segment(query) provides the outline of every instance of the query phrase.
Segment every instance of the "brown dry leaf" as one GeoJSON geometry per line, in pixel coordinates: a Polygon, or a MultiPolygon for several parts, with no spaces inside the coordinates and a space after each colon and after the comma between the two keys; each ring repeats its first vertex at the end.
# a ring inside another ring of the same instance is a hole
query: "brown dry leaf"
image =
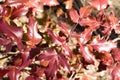
{"type": "Polygon", "coordinates": [[[66,5],[66,9],[71,9],[72,7],[73,0],[67,0],[63,3],[66,5]]]}

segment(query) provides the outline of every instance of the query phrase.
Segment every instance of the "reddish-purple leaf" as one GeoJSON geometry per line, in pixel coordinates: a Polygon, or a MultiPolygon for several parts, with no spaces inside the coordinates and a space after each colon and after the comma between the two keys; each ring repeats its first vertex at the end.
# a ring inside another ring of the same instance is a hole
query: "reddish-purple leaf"
{"type": "Polygon", "coordinates": [[[23,5],[23,3],[29,2],[26,0],[6,0],[6,3],[5,1],[4,5],[12,7],[17,7],[23,5]]]}
{"type": "Polygon", "coordinates": [[[30,0],[25,3],[23,4],[29,8],[32,8],[33,10],[33,12],[43,12],[43,5],[41,4],[40,3],[41,0],[30,0]]]}
{"type": "Polygon", "coordinates": [[[18,80],[20,75],[20,73],[16,67],[14,66],[9,66],[9,69],[8,76],[10,79],[11,80],[18,80]]]}
{"type": "Polygon", "coordinates": [[[114,67],[111,73],[111,80],[120,80],[120,64],[118,62],[118,65],[114,67]]]}
{"type": "Polygon", "coordinates": [[[31,72],[30,70],[31,75],[37,78],[39,78],[43,76],[44,74],[45,69],[44,68],[36,67],[38,66],[33,66],[31,72]]]}
{"type": "Polygon", "coordinates": [[[40,3],[41,1],[44,5],[51,6],[55,6],[59,5],[58,1],[56,0],[40,0],[40,3]]]}
{"type": "Polygon", "coordinates": [[[94,8],[98,10],[102,10],[106,8],[107,8],[108,4],[108,0],[103,0],[105,1],[101,0],[92,0],[92,1],[88,3],[94,8]]]}
{"type": "Polygon", "coordinates": [[[94,16],[90,16],[90,17],[83,18],[79,20],[79,24],[82,26],[88,26],[92,29],[94,30],[94,29],[98,28],[100,24],[96,19],[94,16]]]}
{"type": "Polygon", "coordinates": [[[93,64],[95,60],[95,58],[91,50],[89,49],[92,47],[88,46],[85,46],[80,44],[80,46],[79,51],[85,60],[86,62],[91,63],[93,64]]]}
{"type": "Polygon", "coordinates": [[[51,77],[51,79],[55,76],[58,66],[57,68],[58,64],[58,58],[57,53],[55,49],[49,49],[47,50],[43,53],[40,54],[38,58],[39,60],[44,61],[48,61],[49,62],[45,71],[46,76],[49,80],[51,77]]]}
{"type": "Polygon", "coordinates": [[[69,71],[70,71],[70,66],[68,60],[65,55],[61,54],[58,55],[59,63],[63,68],[64,70],[69,71]]]}
{"type": "Polygon", "coordinates": [[[3,6],[4,5],[0,5],[0,17],[8,17],[9,16],[11,12],[11,8],[3,6]]]}
{"type": "Polygon", "coordinates": [[[49,50],[45,50],[43,54],[42,52],[38,58],[40,60],[44,60],[42,59],[46,60],[49,60],[53,58],[56,58],[57,54],[56,50],[54,49],[47,49],[49,50]]]}
{"type": "Polygon", "coordinates": [[[66,24],[62,22],[58,22],[58,26],[59,25],[61,30],[64,34],[68,36],[70,34],[70,30],[71,30],[66,24]]]}
{"type": "Polygon", "coordinates": [[[8,73],[8,70],[6,69],[1,69],[0,67],[0,79],[3,78],[4,75],[8,73]]]}
{"type": "Polygon", "coordinates": [[[5,47],[7,52],[11,50],[12,48],[12,41],[10,39],[4,38],[0,38],[0,45],[4,45],[5,47]]]}
{"type": "Polygon", "coordinates": [[[78,38],[79,40],[79,44],[86,44],[90,39],[92,34],[92,30],[90,29],[85,29],[85,32],[84,30],[81,34],[80,32],[80,37],[78,38]]]}
{"type": "Polygon", "coordinates": [[[32,45],[33,46],[39,43],[40,42],[41,42],[42,37],[41,36],[38,32],[38,26],[37,21],[35,21],[30,15],[29,20],[29,22],[27,27],[28,29],[27,34],[29,41],[29,45],[32,45]]]}
{"type": "Polygon", "coordinates": [[[58,67],[58,63],[56,59],[51,59],[51,61],[50,61],[48,66],[45,71],[46,76],[48,80],[52,80],[55,75],[56,75],[58,67]]]}
{"type": "Polygon", "coordinates": [[[80,14],[80,18],[88,17],[91,13],[92,10],[93,9],[88,6],[86,6],[81,8],[80,8],[79,12],[80,14]]]}
{"type": "Polygon", "coordinates": [[[29,66],[32,61],[30,58],[30,54],[29,54],[31,49],[32,48],[28,47],[22,52],[21,53],[22,63],[19,69],[20,70],[24,69],[25,67],[29,66]]]}
{"type": "Polygon", "coordinates": [[[70,70],[70,66],[69,66],[67,58],[61,53],[58,54],[55,49],[49,49],[39,55],[38,60],[43,61],[47,61],[48,63],[47,67],[45,71],[45,73],[48,79],[53,78],[56,74],[58,67],[60,64],[64,69],[65,67],[65,70],[69,71],[70,70]]]}
{"type": "Polygon", "coordinates": [[[72,53],[73,54],[71,49],[70,48],[67,44],[62,44],[61,48],[65,51],[64,52],[63,54],[69,56],[67,57],[72,57],[72,53]]]}
{"type": "Polygon", "coordinates": [[[117,24],[118,26],[118,18],[114,15],[116,14],[112,13],[108,16],[109,21],[110,19],[110,23],[114,28],[117,24]]]}
{"type": "Polygon", "coordinates": [[[24,80],[35,80],[34,77],[30,76],[29,76],[24,80]]]}
{"type": "Polygon", "coordinates": [[[57,45],[62,45],[62,42],[63,44],[65,40],[59,36],[58,36],[52,32],[52,31],[48,29],[47,31],[51,38],[53,43],[57,45]]]}
{"type": "Polygon", "coordinates": [[[0,32],[4,34],[8,37],[9,37],[14,41],[17,46],[19,50],[23,50],[24,49],[24,45],[23,45],[21,40],[23,35],[23,29],[21,27],[17,27],[9,25],[5,20],[1,19],[0,20],[0,32]]]}
{"type": "Polygon", "coordinates": [[[112,49],[117,47],[115,42],[109,41],[108,41],[101,39],[96,38],[94,39],[93,40],[90,45],[96,50],[100,52],[110,52],[112,49]]]}
{"type": "Polygon", "coordinates": [[[70,17],[73,22],[78,23],[79,18],[79,14],[78,14],[77,10],[73,9],[71,9],[69,13],[70,17]]]}
{"type": "Polygon", "coordinates": [[[116,48],[112,49],[112,54],[114,58],[115,61],[120,61],[120,49],[116,48]]]}
{"type": "Polygon", "coordinates": [[[20,6],[16,8],[15,7],[12,13],[11,12],[12,16],[11,14],[11,19],[13,19],[17,17],[25,16],[26,15],[28,11],[28,7],[21,5],[23,6],[20,6]]]}

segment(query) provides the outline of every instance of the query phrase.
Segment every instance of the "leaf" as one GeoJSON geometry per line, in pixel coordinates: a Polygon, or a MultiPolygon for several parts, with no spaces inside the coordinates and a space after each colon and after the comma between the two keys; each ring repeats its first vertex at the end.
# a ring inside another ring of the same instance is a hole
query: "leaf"
{"type": "Polygon", "coordinates": [[[88,16],[90,17],[83,18],[79,20],[79,24],[82,26],[88,26],[92,29],[94,30],[95,29],[99,27],[100,26],[100,22],[98,22],[94,16],[88,16]]]}
{"type": "Polygon", "coordinates": [[[110,21],[110,23],[113,27],[118,25],[118,18],[114,15],[116,14],[112,13],[108,16],[108,18],[110,21]]]}
{"type": "Polygon", "coordinates": [[[30,70],[30,75],[36,77],[34,78],[39,78],[43,76],[44,74],[45,69],[43,68],[41,68],[37,66],[33,66],[31,72],[30,70]]]}
{"type": "Polygon", "coordinates": [[[21,5],[23,6],[20,6],[16,8],[15,7],[12,13],[11,12],[11,17],[9,18],[13,19],[17,17],[21,17],[26,15],[28,11],[28,7],[21,5]]]}
{"type": "Polygon", "coordinates": [[[6,0],[6,2],[4,4],[5,6],[16,7],[16,8],[21,5],[24,5],[22,4],[27,2],[27,0],[6,0]]]}
{"type": "Polygon", "coordinates": [[[19,70],[21,70],[27,67],[31,64],[32,60],[30,58],[30,53],[31,47],[27,47],[23,52],[21,52],[22,63],[20,67],[19,66],[19,70]]]}
{"type": "Polygon", "coordinates": [[[58,55],[59,63],[63,68],[64,70],[69,72],[70,70],[70,66],[68,62],[68,60],[65,55],[61,54],[58,55]]]}
{"type": "Polygon", "coordinates": [[[23,29],[20,27],[12,26],[8,24],[5,20],[1,19],[0,20],[0,32],[6,35],[8,36],[6,37],[10,37],[14,42],[17,46],[20,51],[22,51],[24,48],[24,46],[21,40],[22,40],[23,33],[23,29]]]}
{"type": "Polygon", "coordinates": [[[79,15],[77,11],[78,10],[72,9],[69,11],[69,14],[71,19],[74,23],[78,23],[79,17],[79,15]]]}
{"type": "Polygon", "coordinates": [[[0,45],[4,45],[6,49],[6,53],[7,52],[11,51],[12,47],[12,41],[10,39],[4,38],[0,38],[0,45]]]}
{"type": "Polygon", "coordinates": [[[51,6],[55,6],[59,5],[58,1],[56,0],[40,0],[40,3],[41,1],[44,5],[51,6]]]}
{"type": "Polygon", "coordinates": [[[30,0],[25,3],[23,4],[26,6],[30,9],[31,7],[33,9],[33,13],[36,12],[43,12],[43,5],[39,3],[43,0],[30,0]]]}
{"type": "Polygon", "coordinates": [[[15,66],[9,66],[8,70],[9,69],[8,75],[10,79],[11,80],[18,80],[20,75],[19,71],[18,70],[15,66]]]}
{"type": "Polygon", "coordinates": [[[111,41],[107,41],[103,39],[100,39],[97,38],[93,39],[93,40],[90,45],[96,50],[99,52],[104,52],[102,53],[106,52],[109,52],[113,49],[117,47],[116,43],[111,41]]]}
{"type": "Polygon", "coordinates": [[[0,79],[4,77],[3,76],[9,72],[7,69],[1,69],[0,67],[0,79]]]}
{"type": "Polygon", "coordinates": [[[58,64],[58,60],[57,62],[58,59],[56,50],[52,49],[49,49],[47,50],[43,53],[40,54],[38,58],[40,61],[44,61],[42,60],[47,61],[49,61],[48,65],[45,71],[46,76],[49,80],[50,77],[51,79],[55,76],[58,66],[57,68],[58,64]]]}
{"type": "Polygon", "coordinates": [[[5,5],[0,5],[0,17],[9,17],[11,12],[11,8],[7,7],[3,6],[5,5]]]}
{"type": "Polygon", "coordinates": [[[120,64],[118,62],[117,66],[114,67],[111,73],[111,80],[120,80],[120,75],[119,77],[120,71],[120,64]]]}
{"type": "Polygon", "coordinates": [[[35,80],[34,77],[30,76],[29,76],[24,80],[35,80]]]}
{"type": "Polygon", "coordinates": [[[64,3],[66,7],[66,9],[71,9],[73,5],[73,0],[65,0],[64,3]]]}
{"type": "Polygon", "coordinates": [[[113,64],[114,62],[113,58],[111,54],[107,52],[103,53],[103,54],[100,60],[101,60],[103,64],[109,66],[113,64]]]}
{"type": "Polygon", "coordinates": [[[119,48],[115,48],[113,49],[112,50],[112,54],[115,61],[120,61],[120,49],[119,48]]]}
{"type": "Polygon", "coordinates": [[[48,62],[47,65],[45,72],[47,79],[52,79],[56,74],[58,67],[59,66],[61,65],[65,70],[69,71],[70,67],[68,63],[68,61],[66,57],[61,53],[58,54],[55,49],[51,48],[47,50],[39,55],[38,60],[48,62]]]}
{"type": "Polygon", "coordinates": [[[86,46],[80,44],[80,48],[78,49],[82,56],[85,60],[86,62],[91,63],[93,64],[95,60],[95,58],[91,50],[89,49],[92,47],[88,46],[90,45],[86,46]]]}
{"type": "Polygon", "coordinates": [[[35,21],[30,15],[29,20],[29,22],[27,26],[28,32],[27,30],[27,35],[29,40],[28,44],[29,42],[29,45],[33,46],[39,43],[40,42],[41,42],[42,37],[41,36],[38,32],[38,26],[37,21],[35,21]]]}
{"type": "Polygon", "coordinates": [[[68,57],[72,57],[72,53],[73,54],[71,49],[70,48],[67,44],[62,44],[61,47],[64,51],[64,55],[67,55],[68,57]]]}
{"type": "Polygon", "coordinates": [[[61,30],[65,35],[69,35],[70,33],[70,29],[66,24],[62,22],[58,22],[58,26],[59,25],[61,30]]]}
{"type": "Polygon", "coordinates": [[[7,6],[14,7],[15,8],[19,8],[20,6],[24,6],[24,8],[30,8],[28,9],[32,8],[33,10],[33,12],[38,12],[36,11],[41,12],[43,12],[43,6],[41,5],[39,0],[28,0],[30,1],[26,0],[7,0],[5,4],[7,6]]]}
{"type": "Polygon", "coordinates": [[[54,60],[51,60],[48,66],[45,71],[46,76],[48,80],[53,79],[54,76],[56,75],[58,67],[57,60],[53,59],[54,60]]]}
{"type": "Polygon", "coordinates": [[[80,8],[79,12],[80,14],[80,18],[88,17],[91,13],[92,10],[93,9],[88,6],[86,6],[81,8],[80,8]]]}
{"type": "Polygon", "coordinates": [[[47,32],[51,38],[53,43],[57,45],[62,45],[62,42],[63,44],[65,40],[62,38],[53,33],[52,31],[48,29],[47,32]]]}
{"type": "Polygon", "coordinates": [[[108,0],[103,0],[105,1],[101,0],[92,0],[92,1],[88,3],[94,8],[98,10],[102,10],[106,8],[107,8],[108,4],[108,0]]]}
{"type": "Polygon", "coordinates": [[[91,38],[92,34],[92,30],[90,29],[84,29],[86,30],[81,33],[79,39],[78,37],[79,42],[78,40],[79,44],[86,44],[91,38]]]}

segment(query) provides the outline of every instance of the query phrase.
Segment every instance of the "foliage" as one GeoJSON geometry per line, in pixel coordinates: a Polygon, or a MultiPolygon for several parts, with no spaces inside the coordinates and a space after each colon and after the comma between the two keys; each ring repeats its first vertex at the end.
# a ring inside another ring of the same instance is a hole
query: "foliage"
{"type": "Polygon", "coordinates": [[[76,7],[72,7],[74,0],[7,0],[0,3],[0,79],[21,80],[68,80],[66,79],[73,80],[119,80],[120,78],[119,74],[120,66],[120,46],[119,41],[120,27],[118,19],[113,12],[108,12],[107,10],[110,5],[108,0],[90,0],[89,5],[81,7],[78,11],[74,8],[76,7]]]}

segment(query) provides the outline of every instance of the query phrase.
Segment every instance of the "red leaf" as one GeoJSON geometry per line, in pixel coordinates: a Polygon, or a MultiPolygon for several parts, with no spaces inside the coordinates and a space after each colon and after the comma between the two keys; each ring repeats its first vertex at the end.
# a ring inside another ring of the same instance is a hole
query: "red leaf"
{"type": "Polygon", "coordinates": [[[104,52],[101,59],[102,61],[102,63],[108,66],[112,65],[114,62],[112,55],[109,53],[105,52],[105,54],[104,52]]]}
{"type": "Polygon", "coordinates": [[[0,79],[3,78],[4,75],[9,72],[7,69],[1,69],[0,67],[0,79]]]}
{"type": "Polygon", "coordinates": [[[44,5],[51,6],[55,6],[59,5],[58,1],[56,0],[40,0],[40,3],[41,1],[44,5]]]}
{"type": "Polygon", "coordinates": [[[48,80],[52,80],[55,75],[56,75],[58,67],[57,60],[53,59],[49,62],[49,64],[47,68],[46,67],[45,73],[48,80]]]}
{"type": "Polygon", "coordinates": [[[45,71],[45,73],[48,79],[53,78],[56,74],[59,64],[60,65],[64,68],[66,68],[64,69],[68,71],[70,67],[67,61],[68,61],[66,57],[62,54],[60,53],[58,54],[55,49],[49,49],[47,50],[43,53],[40,54],[38,58],[38,60],[43,61],[47,61],[48,63],[47,67],[45,71]]]}
{"type": "Polygon", "coordinates": [[[84,29],[86,30],[81,33],[79,39],[78,37],[79,41],[79,44],[86,44],[90,39],[92,34],[92,30],[90,29],[84,29]]]}
{"type": "Polygon", "coordinates": [[[69,13],[70,17],[73,22],[78,23],[79,18],[79,14],[78,13],[75,9],[71,9],[69,13]]]}
{"type": "Polygon", "coordinates": [[[117,44],[111,41],[101,40],[97,38],[96,38],[94,39],[93,39],[92,43],[90,45],[96,50],[100,52],[104,52],[102,53],[106,52],[110,52],[112,49],[118,47],[115,45],[117,44]]]}
{"type": "Polygon", "coordinates": [[[52,38],[52,42],[54,42],[54,44],[58,45],[62,45],[62,42],[63,44],[65,40],[62,38],[53,33],[52,31],[48,29],[47,31],[51,38],[52,38]]]}
{"type": "Polygon", "coordinates": [[[112,51],[112,55],[113,55],[115,61],[120,61],[120,49],[116,48],[115,47],[112,51]]]}
{"type": "Polygon", "coordinates": [[[30,76],[29,76],[24,80],[35,80],[34,77],[30,76]]]}
{"type": "Polygon", "coordinates": [[[1,19],[0,20],[0,32],[6,35],[12,39],[16,44],[19,50],[23,50],[24,48],[24,47],[21,40],[23,35],[23,29],[19,27],[15,27],[8,24],[5,20],[1,19]]]}
{"type": "Polygon", "coordinates": [[[12,14],[10,14],[11,12],[11,8],[7,7],[3,6],[5,5],[0,5],[0,17],[10,17],[8,16],[12,14]]]}
{"type": "Polygon", "coordinates": [[[24,69],[25,67],[29,66],[32,61],[30,58],[30,52],[31,48],[29,47],[28,47],[22,52],[21,53],[22,63],[19,69],[20,70],[24,69]]]}
{"type": "Polygon", "coordinates": [[[58,22],[58,26],[59,25],[61,30],[64,34],[68,36],[70,34],[70,30],[71,30],[66,24],[62,22],[58,22]]]}
{"type": "Polygon", "coordinates": [[[23,4],[29,8],[32,8],[33,10],[33,12],[43,12],[43,5],[41,4],[40,3],[41,0],[40,1],[38,0],[30,0],[25,3],[23,4]]]}
{"type": "Polygon", "coordinates": [[[70,66],[68,62],[68,59],[64,56],[66,55],[60,54],[58,55],[59,63],[63,68],[64,70],[69,71],[70,71],[70,66]]]}
{"type": "Polygon", "coordinates": [[[13,7],[17,7],[21,5],[23,5],[23,3],[29,2],[26,0],[6,0],[5,4],[4,5],[13,7]]]}
{"type": "Polygon", "coordinates": [[[86,62],[91,63],[93,64],[95,60],[95,58],[93,54],[90,49],[90,46],[84,46],[80,44],[80,46],[79,51],[85,60],[86,62]]]}
{"type": "Polygon", "coordinates": [[[94,8],[98,10],[100,10],[105,9],[108,5],[108,0],[103,0],[105,1],[101,0],[92,0],[89,4],[94,8]]]}
{"type": "Polygon", "coordinates": [[[4,45],[5,47],[7,52],[10,51],[11,51],[12,47],[12,41],[9,39],[4,38],[0,38],[0,45],[4,45]]]}
{"type": "Polygon", "coordinates": [[[120,64],[116,65],[118,66],[115,66],[111,73],[111,80],[120,80],[120,74],[119,76],[120,72],[120,64]]]}
{"type": "Polygon", "coordinates": [[[11,80],[18,80],[20,75],[20,74],[17,68],[13,66],[9,66],[9,70],[8,75],[10,79],[11,80]]]}
{"type": "Polygon", "coordinates": [[[44,74],[45,69],[44,68],[36,67],[38,66],[33,66],[31,72],[30,70],[31,75],[37,78],[39,78],[43,76],[44,74]]]}
{"type": "Polygon", "coordinates": [[[38,28],[37,24],[38,26],[37,22],[38,21],[36,21],[31,17],[29,17],[29,22],[27,27],[28,29],[27,35],[29,40],[30,45],[34,46],[34,45],[38,44],[41,40],[42,38],[40,34],[38,32],[38,28]]]}
{"type": "Polygon", "coordinates": [[[50,49],[46,50],[43,54],[42,52],[38,58],[39,60],[44,61],[48,61],[49,62],[47,67],[45,71],[46,76],[49,80],[49,78],[53,78],[55,76],[58,66],[57,68],[58,64],[58,59],[56,50],[52,49],[50,49]]]}
{"type": "Polygon", "coordinates": [[[79,20],[79,24],[82,26],[88,26],[92,29],[94,30],[94,29],[98,28],[100,24],[96,19],[94,16],[90,16],[90,17],[83,18],[79,20]]]}
{"type": "Polygon", "coordinates": [[[68,57],[72,57],[72,53],[73,55],[72,51],[67,44],[62,44],[61,48],[64,50],[64,55],[67,55],[68,57]]]}
{"type": "Polygon", "coordinates": [[[12,16],[11,14],[11,19],[13,19],[17,17],[25,16],[26,15],[28,11],[28,7],[24,6],[20,6],[16,8],[14,8],[14,9],[12,13],[11,12],[12,16]]]}
{"type": "Polygon", "coordinates": [[[114,15],[116,14],[112,13],[108,16],[109,21],[110,19],[110,23],[113,27],[117,25],[118,25],[118,18],[114,15]]]}
{"type": "Polygon", "coordinates": [[[80,14],[80,18],[83,18],[89,16],[91,14],[92,8],[88,7],[90,6],[86,6],[81,8],[80,8],[79,12],[80,14]]]}
{"type": "Polygon", "coordinates": [[[9,6],[17,8],[21,6],[26,6],[28,8],[32,8],[33,9],[33,13],[34,12],[38,11],[43,12],[43,6],[41,5],[39,0],[28,0],[30,1],[26,0],[7,0],[5,4],[7,6],[9,6]]]}

